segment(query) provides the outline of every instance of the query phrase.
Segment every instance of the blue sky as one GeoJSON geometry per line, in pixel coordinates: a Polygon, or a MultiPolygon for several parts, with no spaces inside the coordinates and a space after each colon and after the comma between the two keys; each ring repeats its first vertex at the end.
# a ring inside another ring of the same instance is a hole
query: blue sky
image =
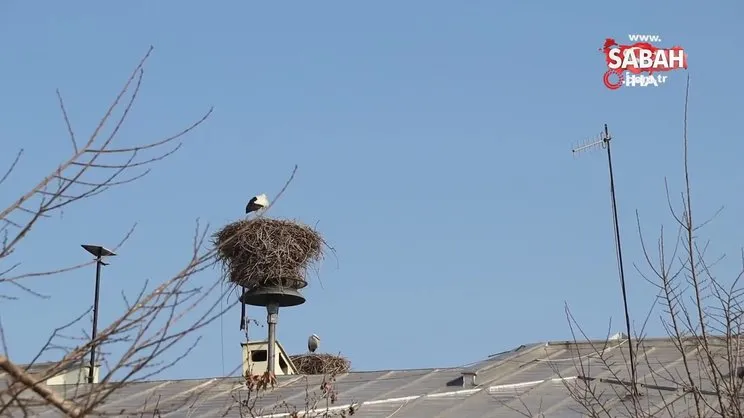
{"type": "MultiPolygon", "coordinates": [[[[280,312],[279,339],[290,352],[303,352],[308,334],[320,334],[322,351],[344,353],[358,370],[461,365],[525,343],[571,338],[562,307],[566,301],[591,337],[604,337],[610,317],[615,331],[622,330],[622,313],[615,262],[605,156],[598,152],[573,159],[570,147],[597,134],[606,122],[615,135],[613,151],[632,314],[641,323],[656,294],[633,270],[632,262],[642,262],[634,211],[639,210],[649,235],[669,221],[664,193],[665,175],[676,194],[682,182],[682,120],[685,72],[674,72],[663,87],[609,90],[602,85],[603,59],[597,50],[607,36],[625,42],[627,33],[661,34],[665,46],[682,45],[689,55],[691,81],[690,129],[693,194],[700,221],[724,205],[724,212],[700,234],[712,241],[710,252],[736,255],[744,232],[740,128],[743,90],[735,75],[744,64],[740,51],[744,8],[740,2],[677,2],[673,7],[661,2],[467,2],[409,1],[284,3],[167,1],[93,2],[0,2],[0,164],[8,164],[17,148],[25,148],[25,160],[0,194],[3,206],[54,168],[71,151],[54,92],[61,89],[77,132],[88,135],[148,46],[155,45],[138,103],[121,135],[121,144],[156,139],[179,130],[214,105],[215,114],[186,140],[183,148],[144,179],[82,203],[38,225],[17,252],[27,271],[86,261],[81,242],[113,246],[135,221],[137,231],[104,273],[100,319],[105,325],[122,311],[121,292],[135,292],[146,280],[159,281],[179,270],[188,260],[195,218],[217,227],[241,217],[247,198],[258,193],[276,194],[297,163],[298,174],[272,214],[315,224],[337,251],[306,290],[307,304],[280,312]]],[[[53,328],[85,311],[92,303],[92,268],[26,283],[51,296],[49,300],[0,301],[0,311],[14,361],[28,361],[53,328]]],[[[218,376],[240,364],[238,308],[202,332],[204,339],[190,357],[163,378],[218,376]]],[[[738,267],[734,256],[716,267],[722,277],[730,277],[738,267]]],[[[207,284],[219,277],[216,269],[194,279],[207,284]]],[[[648,332],[660,336],[664,331],[655,319],[648,332]]],[[[248,312],[263,321],[266,313],[253,307],[248,312]]]]}

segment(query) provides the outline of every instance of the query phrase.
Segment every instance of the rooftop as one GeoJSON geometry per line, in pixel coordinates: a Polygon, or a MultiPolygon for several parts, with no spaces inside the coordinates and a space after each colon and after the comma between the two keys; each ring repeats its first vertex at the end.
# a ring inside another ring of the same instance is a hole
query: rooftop
{"type": "MultiPolygon", "coordinates": [[[[385,418],[394,413],[396,417],[516,417],[521,416],[580,417],[579,407],[569,395],[569,388],[576,388],[588,377],[599,389],[598,398],[613,408],[625,408],[629,402],[616,394],[622,393],[622,380],[629,380],[624,360],[627,354],[625,339],[605,342],[551,342],[520,346],[513,350],[491,356],[477,363],[460,367],[405,370],[358,371],[337,376],[333,386],[338,398],[331,404],[321,397],[323,376],[278,376],[275,388],[258,393],[249,393],[242,378],[223,378],[155,381],[131,383],[113,392],[105,402],[104,411],[117,416],[140,416],[140,412],[157,410],[161,417],[191,417],[290,416],[289,411],[310,409],[320,413],[329,410],[339,412],[354,405],[355,416],[385,418]]],[[[638,349],[638,381],[646,385],[643,407],[653,410],[660,409],[663,403],[669,405],[656,416],[669,417],[685,415],[688,408],[693,408],[691,395],[686,395],[680,390],[683,373],[682,355],[670,339],[646,339],[638,349]]],[[[91,386],[84,385],[52,387],[55,391],[70,399],[83,398],[91,386]]],[[[60,416],[58,411],[39,407],[30,413],[43,417],[60,416]]],[[[698,375],[703,375],[697,354],[691,354],[689,358],[698,375]]],[[[16,416],[23,416],[19,409],[16,416]]]]}

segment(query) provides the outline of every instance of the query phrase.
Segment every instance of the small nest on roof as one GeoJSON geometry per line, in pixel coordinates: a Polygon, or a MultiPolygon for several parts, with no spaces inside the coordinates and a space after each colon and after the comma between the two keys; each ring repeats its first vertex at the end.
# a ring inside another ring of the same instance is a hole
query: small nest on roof
{"type": "Polygon", "coordinates": [[[351,364],[349,360],[339,355],[335,355],[322,353],[312,353],[308,354],[291,355],[290,358],[300,374],[311,375],[321,375],[325,374],[332,375],[340,374],[348,372],[351,368],[351,364]]]}
{"type": "Polygon", "coordinates": [[[248,289],[253,289],[258,287],[277,286],[299,289],[307,286],[306,276],[307,268],[322,259],[324,240],[315,230],[310,227],[294,221],[273,219],[263,217],[233,222],[225,226],[214,235],[214,242],[218,250],[218,256],[223,265],[225,275],[231,282],[248,289]]]}

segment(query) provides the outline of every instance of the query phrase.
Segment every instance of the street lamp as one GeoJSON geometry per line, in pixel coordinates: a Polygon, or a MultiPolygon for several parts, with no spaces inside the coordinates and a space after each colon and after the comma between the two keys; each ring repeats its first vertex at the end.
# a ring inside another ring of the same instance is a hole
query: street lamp
{"type": "Polygon", "coordinates": [[[99,297],[101,266],[109,264],[103,261],[103,257],[113,256],[117,255],[112,251],[100,246],[83,244],[82,247],[96,258],[96,272],[94,298],[92,333],[92,344],[90,356],[90,367],[88,377],[88,383],[94,383],[95,352],[96,348],[95,342],[97,327],[97,322],[99,297]]]}

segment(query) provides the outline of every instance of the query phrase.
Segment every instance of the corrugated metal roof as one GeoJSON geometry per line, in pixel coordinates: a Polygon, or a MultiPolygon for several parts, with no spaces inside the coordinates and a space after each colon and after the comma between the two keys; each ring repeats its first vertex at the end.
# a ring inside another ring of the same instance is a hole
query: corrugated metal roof
{"type": "MultiPolygon", "coordinates": [[[[628,380],[629,372],[625,366],[627,353],[622,341],[611,341],[605,344],[556,342],[530,345],[495,355],[474,364],[455,368],[353,372],[337,376],[334,385],[338,397],[334,403],[326,402],[321,393],[322,376],[280,376],[276,387],[256,395],[249,394],[240,378],[200,379],[132,383],[114,392],[104,404],[103,411],[113,415],[135,416],[156,410],[161,417],[201,417],[288,416],[289,412],[310,410],[318,412],[348,410],[350,405],[355,405],[355,416],[366,417],[423,417],[427,418],[540,416],[559,417],[582,416],[577,405],[569,395],[568,387],[583,387],[585,380],[575,378],[583,375],[594,379],[590,384],[600,388],[600,398],[610,402],[614,408],[626,408],[628,403],[616,394],[622,392],[622,385],[616,381],[628,380]],[[475,387],[461,374],[465,371],[476,371],[475,387]]],[[[643,403],[645,408],[652,409],[671,399],[678,399],[661,415],[674,416],[693,407],[691,397],[675,390],[683,382],[682,355],[670,340],[645,340],[639,350],[638,381],[648,385],[671,386],[671,389],[649,389],[643,403]]],[[[52,387],[56,391],[74,399],[73,387],[52,387]]],[[[59,416],[59,412],[47,410],[39,416],[50,417],[59,416]]],[[[699,356],[691,349],[690,362],[699,364],[699,356]]],[[[80,393],[84,392],[87,384],[76,389],[80,393]]]]}

